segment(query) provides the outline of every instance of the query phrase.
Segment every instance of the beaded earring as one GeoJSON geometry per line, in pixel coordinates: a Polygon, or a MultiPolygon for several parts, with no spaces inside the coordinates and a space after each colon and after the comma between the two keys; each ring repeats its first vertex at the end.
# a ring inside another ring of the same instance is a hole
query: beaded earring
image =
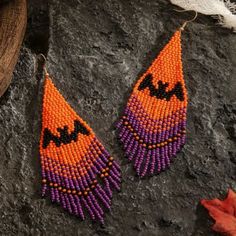
{"type": "Polygon", "coordinates": [[[104,209],[110,209],[112,194],[112,189],[119,190],[121,178],[120,171],[120,167],[103,146],[96,137],[93,131],[88,125],[71,107],[66,101],[54,85],[47,72],[44,65],[45,73],[45,80],[42,111],[42,128],[40,142],[40,155],[42,170],[42,196],[49,195],[52,201],[61,205],[66,210],[82,219],[85,219],[85,212],[87,212],[93,220],[97,220],[104,223],[104,209]]]}
{"type": "Polygon", "coordinates": [[[185,143],[186,135],[186,116],[187,102],[188,98],[182,71],[181,46],[181,32],[189,21],[193,21],[197,16],[197,12],[195,16],[192,20],[185,22],[181,28],[177,30],[168,43],[153,62],[146,72],[140,78],[135,85],[132,93],[129,99],[123,115],[117,125],[120,140],[124,148],[126,157],[133,162],[137,175],[142,177],[159,173],[169,167],[172,160],[181,149],[185,143]]]}

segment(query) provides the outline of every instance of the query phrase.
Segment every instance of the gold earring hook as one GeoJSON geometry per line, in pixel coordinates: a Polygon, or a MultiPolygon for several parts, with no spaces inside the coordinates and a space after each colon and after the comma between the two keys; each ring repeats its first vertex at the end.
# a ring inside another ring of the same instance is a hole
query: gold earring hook
{"type": "Polygon", "coordinates": [[[46,76],[47,75],[48,76],[49,75],[47,71],[46,64],[47,60],[45,56],[41,53],[39,55],[44,59],[44,63],[43,68],[46,76]]]}
{"type": "Polygon", "coordinates": [[[195,12],[195,14],[193,18],[184,22],[182,26],[181,25],[180,30],[184,31],[182,30],[184,30],[186,25],[191,22],[192,22],[197,18],[198,14],[198,12],[193,10],[180,10],[174,9],[175,11],[180,12],[184,12],[191,11],[195,12]]]}

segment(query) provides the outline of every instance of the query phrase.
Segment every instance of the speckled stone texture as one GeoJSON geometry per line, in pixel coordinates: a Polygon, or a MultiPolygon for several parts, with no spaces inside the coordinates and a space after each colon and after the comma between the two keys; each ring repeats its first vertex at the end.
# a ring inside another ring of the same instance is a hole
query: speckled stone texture
{"type": "Polygon", "coordinates": [[[114,126],[122,112],[135,81],[147,69],[151,62],[183,21],[192,17],[193,13],[177,13],[167,0],[119,0],[91,1],[87,0],[47,1],[30,0],[29,5],[29,13],[28,28],[12,83],[5,95],[0,100],[0,155],[1,159],[0,172],[0,235],[64,235],[93,236],[104,235],[131,236],[135,235],[144,236],[206,236],[217,235],[209,229],[213,222],[203,207],[199,205],[199,200],[203,198],[225,197],[229,187],[236,189],[236,78],[236,34],[215,25],[215,21],[209,17],[200,15],[196,21],[188,25],[182,36],[184,73],[190,100],[188,110],[187,143],[169,170],[156,176],[142,180],[136,177],[132,165],[128,164],[121,147],[118,143],[114,126]],[[49,199],[40,198],[41,179],[38,147],[41,124],[41,108],[43,79],[41,66],[35,55],[41,53],[47,54],[48,60],[47,66],[55,84],[68,101],[95,131],[98,137],[122,167],[123,184],[121,193],[114,194],[112,211],[106,215],[104,227],[88,220],[82,222],[65,212],[58,206],[51,204],[49,199]]]}

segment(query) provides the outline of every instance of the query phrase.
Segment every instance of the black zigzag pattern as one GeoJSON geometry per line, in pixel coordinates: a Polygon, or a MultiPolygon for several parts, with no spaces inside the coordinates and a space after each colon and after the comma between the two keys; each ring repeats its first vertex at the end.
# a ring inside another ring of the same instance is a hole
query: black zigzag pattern
{"type": "Polygon", "coordinates": [[[171,98],[171,97],[175,95],[180,101],[184,101],[184,95],[182,86],[181,82],[177,82],[172,90],[168,91],[166,91],[166,90],[169,85],[169,83],[163,83],[160,79],[158,82],[158,88],[155,87],[152,82],[153,78],[152,74],[147,74],[144,79],[140,84],[138,88],[139,91],[149,88],[150,94],[150,96],[154,97],[154,96],[158,99],[166,99],[168,102],[171,98]]]}
{"type": "Polygon", "coordinates": [[[79,132],[80,133],[85,135],[89,135],[89,131],[77,120],[75,120],[74,123],[74,129],[70,134],[68,131],[68,126],[64,126],[63,128],[57,128],[57,130],[60,134],[60,137],[57,136],[51,133],[51,131],[47,128],[44,129],[43,142],[43,147],[44,149],[47,148],[47,147],[52,140],[58,148],[62,144],[68,144],[72,142],[73,141],[77,141],[79,132]]]}

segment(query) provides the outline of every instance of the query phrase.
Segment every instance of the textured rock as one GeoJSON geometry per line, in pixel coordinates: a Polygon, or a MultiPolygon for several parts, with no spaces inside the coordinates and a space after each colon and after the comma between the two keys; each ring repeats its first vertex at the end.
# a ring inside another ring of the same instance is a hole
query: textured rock
{"type": "Polygon", "coordinates": [[[215,235],[210,229],[212,222],[203,208],[199,204],[199,200],[203,198],[224,197],[229,187],[236,189],[236,150],[235,146],[236,100],[236,53],[236,36],[228,30],[217,27],[211,18],[200,15],[195,22],[188,25],[182,36],[184,73],[190,98],[188,112],[187,143],[172,165],[170,170],[153,177],[142,180],[135,176],[132,166],[128,164],[118,143],[114,129],[114,124],[120,116],[135,81],[141,75],[182,22],[192,17],[192,13],[175,13],[173,7],[167,0],[97,1],[70,0],[66,1],[53,0],[48,4],[43,1],[30,0],[29,5],[29,22],[25,42],[14,75],[13,81],[7,92],[0,100],[0,154],[1,158],[0,173],[0,235],[96,235],[185,236],[215,235]],[[65,212],[61,208],[50,203],[50,199],[40,199],[40,168],[38,146],[39,141],[42,88],[43,81],[40,66],[35,77],[35,69],[38,63],[35,55],[41,52],[48,55],[47,67],[55,83],[67,100],[84,119],[89,123],[103,143],[111,153],[122,165],[123,184],[121,193],[114,194],[112,211],[105,216],[105,227],[87,220],[83,222],[65,212]]]}

